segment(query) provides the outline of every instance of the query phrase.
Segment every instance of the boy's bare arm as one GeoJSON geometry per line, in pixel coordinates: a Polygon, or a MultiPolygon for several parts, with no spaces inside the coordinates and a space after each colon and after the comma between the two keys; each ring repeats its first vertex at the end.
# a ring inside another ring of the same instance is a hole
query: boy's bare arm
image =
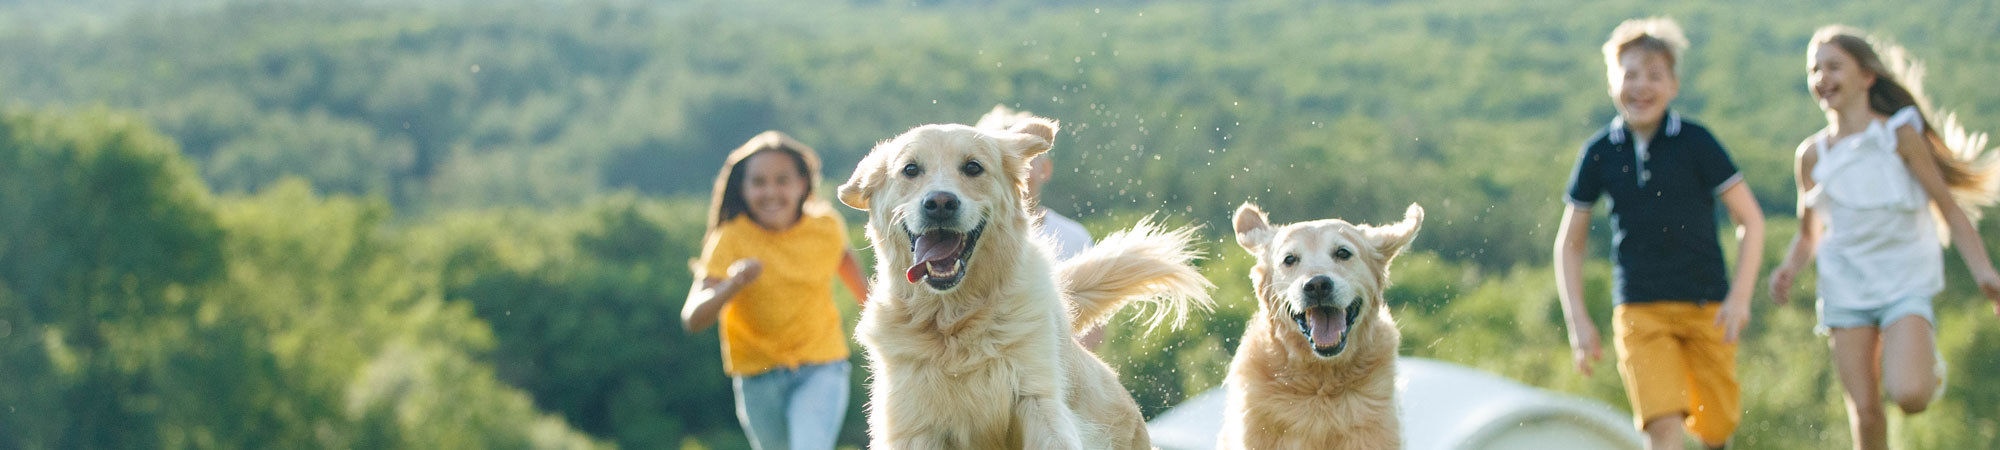
{"type": "Polygon", "coordinates": [[[1759,205],[1745,183],[1740,182],[1722,192],[1721,198],[1732,219],[1737,225],[1736,230],[1738,241],[1736,268],[1729,291],[1715,322],[1724,328],[1726,342],[1735,343],[1741,329],[1749,322],[1751,315],[1749,304],[1755,290],[1755,284],[1761,265],[1761,255],[1764,237],[1764,218],[1759,205]]]}
{"type": "Polygon", "coordinates": [[[1581,272],[1581,261],[1584,255],[1591,215],[1588,208],[1571,204],[1566,206],[1561,226],[1558,231],[1554,251],[1559,300],[1567,322],[1573,354],[1573,361],[1578,371],[1588,376],[1592,374],[1591,364],[1602,357],[1598,333],[1585,305],[1581,272]]]}

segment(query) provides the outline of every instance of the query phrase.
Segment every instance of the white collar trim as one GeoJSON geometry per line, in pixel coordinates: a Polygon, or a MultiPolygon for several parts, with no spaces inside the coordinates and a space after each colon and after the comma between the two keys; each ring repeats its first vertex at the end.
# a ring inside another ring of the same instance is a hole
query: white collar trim
{"type": "MultiPolygon", "coordinates": [[[[1609,141],[1613,144],[1623,144],[1626,140],[1626,124],[1621,115],[1614,118],[1610,124],[1609,141]]],[[[1670,137],[1677,136],[1682,129],[1682,122],[1676,111],[1669,110],[1663,127],[1664,135],[1670,137]]]]}

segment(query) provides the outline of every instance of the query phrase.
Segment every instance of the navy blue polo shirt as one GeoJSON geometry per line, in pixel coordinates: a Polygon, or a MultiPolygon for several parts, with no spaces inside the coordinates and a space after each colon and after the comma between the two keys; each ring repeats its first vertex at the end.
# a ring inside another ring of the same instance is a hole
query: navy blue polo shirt
{"type": "Polygon", "coordinates": [[[1718,141],[1704,128],[1669,111],[1644,152],[1640,152],[1622,118],[1615,119],[1584,146],[1568,184],[1568,201],[1580,208],[1588,208],[1604,194],[1610,194],[1610,218],[1613,229],[1614,301],[1618,304],[1671,300],[1701,302],[1722,300],[1728,292],[1728,277],[1718,237],[1716,206],[1719,193],[1741,181],[1740,173],[1718,141]]]}

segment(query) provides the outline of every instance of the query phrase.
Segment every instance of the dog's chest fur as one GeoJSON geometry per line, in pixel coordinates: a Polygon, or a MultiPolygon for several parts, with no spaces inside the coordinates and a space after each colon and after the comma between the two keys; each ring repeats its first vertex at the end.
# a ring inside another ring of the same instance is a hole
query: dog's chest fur
{"type": "Polygon", "coordinates": [[[1228,417],[1241,421],[1241,448],[1390,449],[1400,448],[1400,428],[1394,396],[1395,352],[1399,339],[1391,322],[1370,317],[1350,347],[1348,356],[1334,361],[1301,360],[1287,353],[1276,333],[1297,333],[1289,328],[1273,327],[1266,321],[1254,319],[1231,369],[1233,396],[1228,417]]]}
{"type": "Polygon", "coordinates": [[[881,411],[920,411],[924,413],[881,418],[898,424],[887,429],[926,434],[933,442],[955,448],[975,448],[998,443],[1014,444],[1020,442],[1019,430],[1015,429],[1014,407],[1024,393],[1022,372],[1036,370],[1022,364],[1054,364],[1054,327],[1060,324],[1060,310],[1034,308],[1010,310],[990,307],[961,311],[904,304],[885,306],[865,312],[856,336],[867,349],[877,379],[871,395],[878,400],[898,403],[881,411]],[[1037,349],[1024,353],[1044,357],[1025,361],[1018,357],[1024,348],[1037,349]]]}

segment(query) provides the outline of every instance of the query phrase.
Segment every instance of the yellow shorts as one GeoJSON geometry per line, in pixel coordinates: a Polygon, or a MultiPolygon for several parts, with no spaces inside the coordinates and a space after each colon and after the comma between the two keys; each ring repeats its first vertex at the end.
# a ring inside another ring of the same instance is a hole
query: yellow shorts
{"type": "Polygon", "coordinates": [[[1645,303],[1617,305],[1614,310],[1613,329],[1620,371],[1640,429],[1648,420],[1671,416],[1683,417],[1686,428],[1709,446],[1725,444],[1741,419],[1740,391],[1735,375],[1737,345],[1724,343],[1724,330],[1713,322],[1721,307],[1720,302],[1697,303],[1680,301],[1658,301],[1645,303]]]}

